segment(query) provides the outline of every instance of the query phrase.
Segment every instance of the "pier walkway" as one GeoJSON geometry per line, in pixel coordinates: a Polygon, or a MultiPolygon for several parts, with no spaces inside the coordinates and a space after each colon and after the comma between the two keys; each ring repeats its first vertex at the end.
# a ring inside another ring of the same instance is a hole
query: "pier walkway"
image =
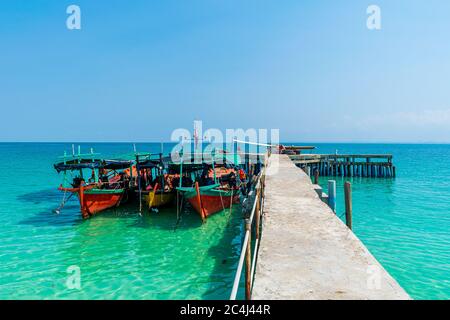
{"type": "Polygon", "coordinates": [[[273,154],[269,159],[265,192],[263,229],[252,293],[252,300],[264,299],[409,299],[408,295],[367,250],[361,242],[318,196],[308,176],[285,155],[273,154]]]}

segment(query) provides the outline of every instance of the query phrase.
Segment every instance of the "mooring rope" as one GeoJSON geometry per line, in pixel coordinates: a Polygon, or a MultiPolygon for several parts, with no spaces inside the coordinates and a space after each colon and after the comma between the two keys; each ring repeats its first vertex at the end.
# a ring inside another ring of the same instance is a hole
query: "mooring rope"
{"type": "Polygon", "coordinates": [[[219,194],[221,201],[222,206],[222,210],[225,210],[225,207],[223,201],[222,195],[220,191],[221,191],[219,188],[219,194]]]}
{"type": "Polygon", "coordinates": [[[178,197],[178,190],[177,193],[177,220],[176,224],[174,228],[174,232],[176,231],[181,220],[182,211],[181,213],[181,211],[183,207],[184,199],[184,194],[182,194],[181,201],[180,210],[178,210],[178,204],[179,202],[178,197]]]}
{"type": "Polygon", "coordinates": [[[230,210],[227,221],[227,226],[229,225],[232,213],[233,197],[234,190],[232,189],[230,201],[230,205],[229,212],[230,210]]]}

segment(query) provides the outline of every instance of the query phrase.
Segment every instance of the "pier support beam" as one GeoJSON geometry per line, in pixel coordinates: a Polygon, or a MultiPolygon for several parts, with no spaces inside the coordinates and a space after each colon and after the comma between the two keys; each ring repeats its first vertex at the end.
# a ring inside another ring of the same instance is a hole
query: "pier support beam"
{"type": "Polygon", "coordinates": [[[336,181],[334,180],[329,180],[328,183],[328,204],[331,209],[335,214],[336,212],[336,181]]]}
{"type": "Polygon", "coordinates": [[[317,186],[319,179],[319,170],[316,169],[314,172],[314,184],[316,184],[317,186]]]}
{"type": "Polygon", "coordinates": [[[344,186],[345,200],[345,207],[346,223],[347,227],[351,230],[352,230],[352,194],[351,183],[349,182],[345,182],[344,186]]]}

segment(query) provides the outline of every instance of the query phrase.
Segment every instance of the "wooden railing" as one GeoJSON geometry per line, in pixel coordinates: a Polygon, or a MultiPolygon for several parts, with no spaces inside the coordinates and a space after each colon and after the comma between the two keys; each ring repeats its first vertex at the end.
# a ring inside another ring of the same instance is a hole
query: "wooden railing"
{"type": "Polygon", "coordinates": [[[230,300],[236,300],[237,295],[245,263],[245,299],[250,301],[254,276],[262,229],[262,225],[264,202],[265,180],[268,159],[270,155],[270,152],[268,152],[265,159],[265,163],[263,169],[258,176],[255,189],[251,192],[255,193],[253,205],[249,217],[244,220],[245,234],[238,265],[230,297],[230,300]],[[255,238],[254,244],[252,247],[252,235],[254,232],[255,238]]]}

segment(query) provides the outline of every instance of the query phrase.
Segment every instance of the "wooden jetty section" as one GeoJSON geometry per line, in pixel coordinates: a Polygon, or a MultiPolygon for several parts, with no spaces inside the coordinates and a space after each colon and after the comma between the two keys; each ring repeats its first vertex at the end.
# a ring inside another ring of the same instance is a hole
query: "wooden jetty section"
{"type": "Polygon", "coordinates": [[[262,231],[251,295],[253,300],[270,299],[409,299],[408,295],[377,261],[353,233],[332,211],[319,197],[309,177],[291,161],[287,155],[274,154],[269,157],[265,183],[262,231]]]}
{"type": "Polygon", "coordinates": [[[331,154],[306,154],[304,155],[290,155],[291,160],[299,167],[309,170],[313,174],[317,169],[321,176],[332,176],[355,177],[384,178],[394,178],[396,175],[396,170],[393,164],[393,155],[367,154],[345,154],[341,155],[331,154]]]}
{"type": "Polygon", "coordinates": [[[281,152],[282,154],[295,155],[299,155],[305,150],[313,150],[317,147],[313,146],[284,146],[283,144],[281,152]]]}

